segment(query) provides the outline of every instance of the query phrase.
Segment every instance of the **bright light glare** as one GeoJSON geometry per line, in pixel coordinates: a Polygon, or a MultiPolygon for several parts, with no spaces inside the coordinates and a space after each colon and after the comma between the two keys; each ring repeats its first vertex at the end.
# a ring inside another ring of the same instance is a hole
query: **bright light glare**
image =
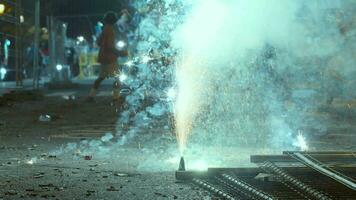
{"type": "Polygon", "coordinates": [[[20,23],[24,23],[25,20],[23,15],[21,15],[20,18],[20,23]]]}
{"type": "Polygon", "coordinates": [[[82,36],[78,36],[77,38],[79,42],[82,42],[86,39],[82,36]]]}
{"type": "Polygon", "coordinates": [[[63,67],[61,64],[57,64],[56,67],[57,70],[60,71],[64,68],[63,67]]]}
{"type": "Polygon", "coordinates": [[[129,62],[128,60],[125,64],[126,66],[131,67],[135,64],[134,63],[131,59],[129,62]]]}
{"type": "Polygon", "coordinates": [[[2,68],[4,67],[0,68],[0,73],[1,75],[5,75],[7,72],[6,68],[2,68]]]}
{"type": "Polygon", "coordinates": [[[0,4],[0,14],[3,14],[5,11],[5,5],[4,4],[0,4]]]}
{"type": "Polygon", "coordinates": [[[192,163],[189,168],[190,169],[194,171],[207,171],[208,169],[208,164],[203,160],[197,160],[199,161],[192,162],[192,163]]]}
{"type": "Polygon", "coordinates": [[[120,82],[125,82],[123,81],[127,80],[127,78],[128,78],[126,74],[122,73],[119,77],[120,82]]]}
{"type": "Polygon", "coordinates": [[[117,47],[120,48],[124,48],[126,45],[127,44],[123,41],[118,41],[117,43],[117,47]]]}
{"type": "Polygon", "coordinates": [[[166,93],[168,100],[174,100],[176,97],[176,90],[174,88],[170,88],[166,93]]]}
{"type": "Polygon", "coordinates": [[[301,151],[306,151],[308,150],[308,146],[305,138],[300,131],[297,137],[297,144],[296,142],[295,146],[299,147],[301,151]]]}
{"type": "Polygon", "coordinates": [[[5,43],[8,47],[9,46],[11,45],[11,41],[7,39],[6,38],[5,43]]]}
{"type": "Polygon", "coordinates": [[[37,163],[37,158],[31,158],[31,159],[24,162],[27,164],[32,165],[36,163],[37,163]]]}
{"type": "Polygon", "coordinates": [[[147,55],[146,55],[142,57],[142,63],[147,63],[151,60],[153,59],[149,56],[147,55]]]}

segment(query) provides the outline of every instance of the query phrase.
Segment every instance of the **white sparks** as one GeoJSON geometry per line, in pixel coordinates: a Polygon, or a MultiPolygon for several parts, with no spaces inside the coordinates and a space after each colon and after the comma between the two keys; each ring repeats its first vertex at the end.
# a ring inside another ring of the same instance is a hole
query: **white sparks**
{"type": "Polygon", "coordinates": [[[124,64],[129,67],[132,67],[134,64],[135,63],[131,60],[128,61],[124,64]]]}
{"type": "Polygon", "coordinates": [[[303,136],[301,132],[299,132],[297,138],[297,142],[296,140],[295,146],[299,147],[301,151],[307,151],[309,148],[306,141],[305,137],[303,136]]]}
{"type": "Polygon", "coordinates": [[[123,74],[120,74],[119,78],[120,82],[125,82],[123,81],[127,80],[127,78],[128,78],[126,74],[122,73],[123,74]]]}
{"type": "Polygon", "coordinates": [[[142,57],[142,63],[144,63],[144,64],[149,62],[149,61],[153,59],[149,56],[147,55],[146,55],[142,57]]]}
{"type": "Polygon", "coordinates": [[[176,97],[176,90],[174,88],[170,88],[166,93],[167,97],[167,100],[171,101],[175,99],[176,97]]]}

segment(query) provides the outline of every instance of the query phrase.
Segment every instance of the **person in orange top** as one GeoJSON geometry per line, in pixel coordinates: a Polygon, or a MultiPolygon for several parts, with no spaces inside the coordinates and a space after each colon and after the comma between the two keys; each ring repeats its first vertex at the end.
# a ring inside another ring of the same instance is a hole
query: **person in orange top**
{"type": "MultiPolygon", "coordinates": [[[[120,56],[127,56],[127,51],[121,51],[116,48],[115,32],[114,27],[118,19],[116,13],[112,12],[107,12],[104,17],[103,22],[104,20],[104,26],[103,30],[101,34],[97,40],[97,44],[99,48],[98,62],[101,64],[99,77],[95,80],[94,84],[90,92],[88,99],[89,101],[93,101],[99,87],[102,81],[107,78],[111,77],[115,77],[119,75],[118,65],[117,60],[120,56]]],[[[117,102],[121,102],[120,93],[120,81],[116,80],[113,86],[113,100],[117,102]]]]}

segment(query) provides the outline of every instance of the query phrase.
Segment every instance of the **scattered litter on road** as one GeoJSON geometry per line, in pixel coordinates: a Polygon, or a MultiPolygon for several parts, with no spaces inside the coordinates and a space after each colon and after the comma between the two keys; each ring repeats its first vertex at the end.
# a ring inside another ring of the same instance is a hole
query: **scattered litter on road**
{"type": "Polygon", "coordinates": [[[90,196],[95,193],[97,192],[92,190],[87,190],[86,196],[90,196]]]}
{"type": "Polygon", "coordinates": [[[8,190],[10,191],[6,191],[5,194],[6,195],[11,196],[19,194],[17,192],[13,190],[8,190]]]}
{"type": "Polygon", "coordinates": [[[117,189],[113,186],[109,186],[111,187],[107,188],[107,191],[119,191],[119,189],[117,189]]]}
{"type": "Polygon", "coordinates": [[[44,177],[45,172],[44,174],[44,172],[41,172],[37,173],[32,177],[36,179],[44,177]]]}
{"type": "Polygon", "coordinates": [[[114,173],[114,176],[124,177],[128,177],[130,175],[123,173],[114,173]]]}
{"type": "Polygon", "coordinates": [[[85,160],[92,160],[92,156],[87,155],[87,156],[84,157],[85,160]]]}
{"type": "Polygon", "coordinates": [[[158,196],[165,197],[167,197],[167,195],[157,192],[153,193],[158,196]]]}
{"type": "Polygon", "coordinates": [[[31,165],[35,164],[36,162],[37,164],[37,158],[35,157],[33,158],[29,159],[31,160],[26,160],[25,163],[31,165]]]}
{"type": "Polygon", "coordinates": [[[51,116],[46,114],[47,115],[40,115],[38,120],[41,122],[51,122],[52,118],[51,116]]]}
{"type": "Polygon", "coordinates": [[[39,184],[39,187],[53,187],[55,186],[51,183],[47,184],[39,184]]]}
{"type": "Polygon", "coordinates": [[[54,187],[54,190],[59,191],[63,191],[64,189],[64,187],[54,187]]]}

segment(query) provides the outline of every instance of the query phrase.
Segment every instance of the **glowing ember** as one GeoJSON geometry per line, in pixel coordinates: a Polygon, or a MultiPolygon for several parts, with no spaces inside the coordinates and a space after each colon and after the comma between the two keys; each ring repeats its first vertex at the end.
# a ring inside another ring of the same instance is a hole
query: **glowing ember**
{"type": "Polygon", "coordinates": [[[132,67],[134,64],[135,63],[131,60],[128,61],[124,64],[129,67],[132,67]]]}
{"type": "Polygon", "coordinates": [[[142,63],[145,63],[143,64],[147,63],[153,59],[149,56],[147,55],[146,55],[142,57],[142,63]]]}
{"type": "Polygon", "coordinates": [[[125,82],[123,81],[127,80],[127,78],[128,78],[126,74],[122,73],[123,74],[120,74],[119,78],[120,82],[125,82]]]}
{"type": "Polygon", "coordinates": [[[297,138],[297,142],[296,140],[295,147],[296,145],[299,149],[300,148],[301,151],[307,151],[309,149],[305,138],[302,134],[303,133],[299,132],[297,138]]]}
{"type": "Polygon", "coordinates": [[[171,88],[166,92],[167,98],[169,101],[173,101],[176,97],[176,90],[173,88],[171,88]]]}

